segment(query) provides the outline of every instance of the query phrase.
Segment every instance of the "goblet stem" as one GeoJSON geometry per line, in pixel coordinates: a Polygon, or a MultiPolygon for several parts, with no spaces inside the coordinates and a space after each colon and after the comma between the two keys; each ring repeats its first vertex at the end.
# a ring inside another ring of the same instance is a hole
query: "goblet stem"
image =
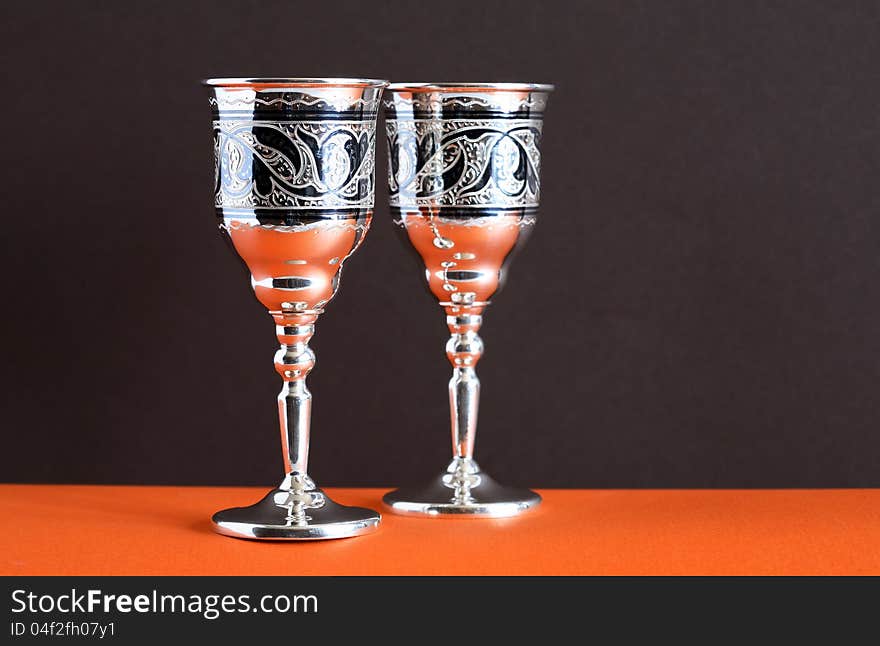
{"type": "Polygon", "coordinates": [[[499,485],[489,475],[482,471],[473,457],[479,403],[480,385],[475,368],[483,353],[483,343],[478,334],[486,301],[474,305],[470,293],[456,292],[450,302],[444,303],[449,331],[451,335],[446,347],[447,356],[453,367],[453,374],[449,384],[449,394],[453,457],[445,472],[424,486],[406,487],[387,493],[382,500],[395,513],[422,516],[508,517],[516,515],[539,504],[541,499],[539,495],[531,491],[499,485]]]}
{"type": "Polygon", "coordinates": [[[281,347],[274,356],[275,369],[284,381],[278,400],[279,417],[285,478],[279,487],[280,492],[288,492],[287,498],[280,503],[288,509],[287,521],[298,526],[307,524],[307,509],[325,504],[324,498],[307,474],[312,396],[306,385],[306,377],[314,366],[316,356],[308,344],[313,334],[317,314],[293,314],[282,313],[272,315],[276,323],[276,333],[281,347]]]}
{"type": "Polygon", "coordinates": [[[290,314],[283,313],[274,315],[280,348],[274,356],[275,368],[285,383],[278,397],[279,418],[285,474],[289,476],[299,475],[306,476],[307,470],[312,396],[306,385],[306,377],[315,365],[315,356],[308,344],[314,333],[314,325],[318,314],[290,314]]]}
{"type": "Polygon", "coordinates": [[[284,383],[278,398],[279,419],[285,475],[281,483],[253,506],[223,510],[212,517],[218,532],[244,538],[299,540],[353,537],[371,531],[379,524],[380,516],[371,510],[357,507],[344,507],[331,500],[307,474],[312,396],[306,385],[307,376],[315,364],[315,354],[308,345],[313,333],[318,311],[302,312],[272,311],[280,347],[274,356],[274,366],[284,383]]]}
{"type": "Polygon", "coordinates": [[[463,308],[459,306],[446,306],[447,324],[451,334],[446,346],[447,357],[453,366],[453,374],[449,384],[449,393],[453,454],[453,462],[449,468],[449,485],[453,488],[455,501],[461,505],[471,501],[470,488],[479,481],[473,476],[479,469],[473,461],[473,454],[478,415],[480,384],[475,368],[483,352],[483,342],[477,333],[482,323],[482,307],[463,308]]]}

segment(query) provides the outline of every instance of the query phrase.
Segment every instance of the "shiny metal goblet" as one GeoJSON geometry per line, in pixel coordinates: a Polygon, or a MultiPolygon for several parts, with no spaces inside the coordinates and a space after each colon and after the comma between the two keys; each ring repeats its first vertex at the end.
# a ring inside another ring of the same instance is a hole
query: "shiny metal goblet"
{"type": "Polygon", "coordinates": [[[360,245],[369,229],[374,202],[375,127],[379,101],[386,81],[365,79],[207,79],[213,113],[215,166],[215,205],[221,228],[249,270],[255,295],[274,319],[280,347],[275,356],[275,368],[284,382],[278,401],[284,470],[283,482],[253,506],[223,510],[212,516],[215,529],[223,535],[255,539],[324,539],[356,536],[376,529],[381,515],[370,509],[340,506],[321,491],[307,474],[311,396],[305,381],[316,360],[308,345],[318,317],[337,291],[343,265],[360,245]]]}
{"type": "Polygon", "coordinates": [[[478,333],[485,308],[502,284],[510,256],[535,222],[539,198],[540,144],[543,113],[552,86],[532,84],[402,84],[391,84],[384,100],[390,160],[389,169],[390,205],[396,223],[423,263],[428,287],[444,309],[451,336],[445,350],[454,370],[449,385],[453,457],[445,472],[424,487],[398,489],[385,495],[383,501],[395,513],[429,516],[453,515],[499,517],[516,515],[540,503],[540,497],[532,491],[501,486],[481,470],[473,458],[480,386],[475,370],[484,348],[478,333]]]}

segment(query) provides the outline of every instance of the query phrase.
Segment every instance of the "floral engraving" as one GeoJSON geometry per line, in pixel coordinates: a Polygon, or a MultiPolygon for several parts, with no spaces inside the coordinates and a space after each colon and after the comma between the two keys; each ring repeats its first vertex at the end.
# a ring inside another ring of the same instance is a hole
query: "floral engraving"
{"type": "Polygon", "coordinates": [[[281,122],[259,121],[219,120],[214,122],[215,174],[215,206],[233,208],[291,209],[322,208],[373,208],[374,198],[375,124],[371,121],[289,121],[281,122]]]}
{"type": "Polygon", "coordinates": [[[539,200],[540,142],[542,121],[538,119],[451,119],[399,120],[387,119],[386,124],[390,157],[389,170],[390,205],[395,207],[408,206],[504,207],[537,206],[539,200]]]}

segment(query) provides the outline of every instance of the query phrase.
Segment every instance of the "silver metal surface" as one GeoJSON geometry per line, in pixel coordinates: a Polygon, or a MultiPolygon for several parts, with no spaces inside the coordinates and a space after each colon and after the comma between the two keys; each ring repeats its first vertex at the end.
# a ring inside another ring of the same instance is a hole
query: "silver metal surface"
{"type": "Polygon", "coordinates": [[[465,92],[479,92],[483,93],[496,92],[541,92],[548,93],[554,90],[554,86],[550,84],[507,82],[490,83],[454,82],[441,82],[437,83],[392,83],[388,85],[387,90],[394,93],[407,92],[447,92],[457,94],[465,92]]]}
{"type": "Polygon", "coordinates": [[[350,87],[359,88],[370,87],[382,89],[388,85],[388,81],[378,79],[356,78],[319,78],[263,77],[250,78],[242,77],[227,77],[225,78],[210,78],[203,81],[204,85],[214,87],[229,87],[238,86],[252,88],[258,87],[262,89],[268,87],[307,88],[328,86],[334,88],[346,88],[350,87]]]}
{"type": "Polygon", "coordinates": [[[488,517],[497,518],[515,516],[535,507],[541,502],[541,496],[529,490],[502,486],[480,470],[474,461],[456,458],[452,461],[446,472],[424,486],[398,489],[383,496],[383,502],[393,513],[414,516],[446,518],[452,517],[475,518],[488,517]]]}
{"type": "Polygon", "coordinates": [[[214,127],[215,178],[214,202],[221,229],[249,270],[254,293],[273,318],[280,347],[274,358],[275,370],[284,382],[278,400],[284,482],[255,505],[218,512],[213,518],[216,531],[227,535],[255,539],[307,540],[350,537],[374,530],[380,520],[379,514],[371,510],[341,506],[328,499],[307,474],[312,397],[305,380],[315,364],[315,355],[309,346],[317,319],[337,291],[343,265],[361,244],[370,226],[374,200],[375,132],[376,117],[384,81],[364,79],[263,79],[212,79],[205,82],[210,88],[214,127]]]}
{"type": "Polygon", "coordinates": [[[342,506],[334,502],[306,476],[287,476],[279,487],[269,492],[262,500],[251,506],[227,509],[214,514],[212,520],[216,531],[225,535],[240,538],[266,540],[318,540],[351,537],[373,532],[377,529],[381,518],[377,512],[366,508],[342,506]]]}
{"type": "Polygon", "coordinates": [[[551,86],[538,84],[470,83],[399,83],[391,86],[384,102],[389,153],[390,210],[405,240],[417,253],[425,270],[428,289],[444,309],[450,336],[445,351],[453,369],[449,390],[453,460],[445,474],[421,488],[396,490],[383,499],[393,512],[420,515],[512,516],[538,505],[541,497],[528,490],[505,488],[480,471],[473,459],[480,389],[476,368],[485,348],[478,333],[485,309],[505,281],[508,262],[536,221],[540,190],[540,146],[544,111],[551,86]]]}

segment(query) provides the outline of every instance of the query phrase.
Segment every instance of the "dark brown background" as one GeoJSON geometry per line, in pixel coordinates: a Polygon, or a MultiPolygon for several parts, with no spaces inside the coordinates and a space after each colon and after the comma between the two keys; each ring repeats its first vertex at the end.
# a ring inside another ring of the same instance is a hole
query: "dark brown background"
{"type": "MultiPolygon", "coordinates": [[[[546,487],[880,486],[880,90],[879,4],[807,2],[355,2],[320,2],[17,3],[2,24],[2,326],[0,480],[35,482],[270,484],[279,477],[273,327],[217,232],[211,201],[210,114],[198,78],[214,75],[376,76],[400,80],[540,81],[557,83],[545,122],[542,219],[486,318],[478,460],[501,480],[546,487]]],[[[444,320],[396,237],[386,210],[383,141],[375,225],[364,247],[348,264],[340,293],[318,326],[311,472],[324,484],[385,485],[416,482],[443,467],[449,453],[444,320]]]]}

